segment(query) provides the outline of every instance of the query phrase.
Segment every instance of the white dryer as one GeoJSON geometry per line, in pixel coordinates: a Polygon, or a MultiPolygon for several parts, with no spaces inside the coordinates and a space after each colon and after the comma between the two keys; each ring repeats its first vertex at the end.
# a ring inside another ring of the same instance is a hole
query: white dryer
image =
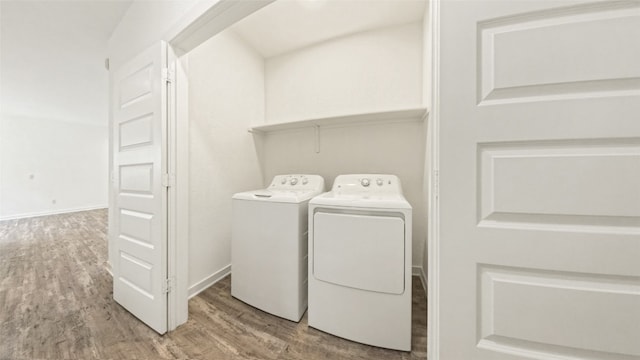
{"type": "Polygon", "coordinates": [[[308,249],[308,203],[310,199],[324,191],[324,179],[317,175],[277,175],[267,189],[238,193],[233,196],[232,249],[232,267],[231,290],[232,296],[266,312],[293,321],[299,321],[307,308],[308,249]]]}
{"type": "Polygon", "coordinates": [[[309,202],[309,267],[312,274],[309,278],[308,324],[312,327],[348,339],[371,345],[405,351],[411,351],[411,248],[412,208],[403,196],[400,181],[395,175],[368,174],[340,175],[335,179],[332,191],[319,195],[309,202]]]}

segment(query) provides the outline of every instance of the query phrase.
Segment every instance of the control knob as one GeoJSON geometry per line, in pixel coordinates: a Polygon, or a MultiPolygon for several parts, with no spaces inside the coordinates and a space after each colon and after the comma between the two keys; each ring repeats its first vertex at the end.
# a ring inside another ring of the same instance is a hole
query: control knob
{"type": "Polygon", "coordinates": [[[296,178],[291,178],[290,181],[290,183],[292,186],[297,184],[298,183],[298,179],[296,178]]]}
{"type": "Polygon", "coordinates": [[[370,184],[370,180],[366,178],[362,179],[361,180],[361,185],[364,187],[368,187],[370,184]]]}

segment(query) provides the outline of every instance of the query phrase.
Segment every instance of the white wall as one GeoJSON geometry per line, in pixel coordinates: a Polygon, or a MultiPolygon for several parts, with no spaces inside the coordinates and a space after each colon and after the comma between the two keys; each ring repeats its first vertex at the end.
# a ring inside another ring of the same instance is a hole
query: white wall
{"type": "Polygon", "coordinates": [[[165,35],[172,26],[188,13],[199,0],[151,1],[138,1],[133,2],[112,34],[108,43],[108,52],[112,69],[116,69],[124,62],[161,40],[166,40],[165,35]]]}
{"type": "MultiPolygon", "coordinates": [[[[356,34],[302,49],[266,60],[266,111],[268,123],[341,114],[379,111],[404,108],[415,108],[423,106],[422,21],[356,34]]],[[[422,267],[426,233],[426,219],[423,182],[425,151],[425,131],[422,123],[413,122],[390,124],[376,124],[342,127],[320,127],[320,153],[315,153],[313,129],[277,132],[265,135],[264,144],[265,174],[267,180],[277,174],[290,173],[308,173],[322,175],[329,187],[337,175],[349,173],[384,173],[395,174],[401,179],[405,196],[413,208],[413,230],[412,265],[422,267]]]]}
{"type": "Polygon", "coordinates": [[[14,218],[96,208],[107,207],[108,171],[107,162],[108,150],[107,126],[58,121],[53,119],[33,118],[0,114],[0,219],[14,218]]]}
{"type": "Polygon", "coordinates": [[[267,59],[266,64],[266,122],[271,123],[354,113],[390,110],[422,106],[422,21],[409,24],[384,28],[339,38],[267,59]]]}
{"type": "MultiPolygon", "coordinates": [[[[358,40],[343,38],[326,48],[321,44],[308,48],[317,51],[318,56],[330,56],[338,48],[364,58],[365,61],[339,63],[327,57],[334,69],[341,69],[336,78],[343,80],[334,84],[327,98],[297,103],[290,109],[284,99],[280,100],[281,107],[267,107],[267,121],[275,122],[335,114],[422,106],[422,26],[418,23],[366,33],[358,40]],[[368,74],[392,76],[363,86],[350,87],[350,85],[370,81],[368,74]],[[381,50],[378,44],[392,44],[393,51],[381,50]],[[388,66],[394,56],[401,56],[395,64],[391,70],[388,66]],[[391,87],[395,95],[386,93],[391,87]]],[[[336,156],[328,157],[324,149],[317,159],[309,163],[303,159],[310,154],[280,158],[279,152],[296,152],[296,148],[280,149],[300,142],[304,145],[312,144],[307,137],[299,138],[293,136],[275,146],[274,137],[293,135],[283,133],[265,138],[265,148],[259,154],[264,176],[260,174],[248,179],[257,183],[243,186],[239,191],[263,186],[276,173],[297,171],[307,165],[318,165],[315,171],[303,170],[298,172],[321,172],[330,184],[336,174],[355,171],[396,173],[402,178],[406,196],[414,207],[414,219],[425,219],[424,210],[418,199],[422,198],[422,173],[424,166],[424,138],[416,139],[414,135],[423,133],[421,125],[404,123],[393,125],[378,125],[367,128],[353,128],[345,132],[352,134],[363,147],[376,147],[371,153],[357,152],[357,156],[343,155],[355,148],[340,136],[341,130],[329,131],[323,135],[323,145],[332,144],[336,150],[343,149],[336,156]],[[389,132],[395,134],[391,140],[388,136],[389,132]]],[[[161,39],[168,40],[167,31],[175,33],[176,27],[187,26],[186,18],[197,18],[197,13],[203,13],[217,0],[207,0],[205,4],[192,0],[178,2],[134,2],[109,41],[109,55],[113,69],[140,51],[161,39]]],[[[210,278],[216,269],[223,269],[226,264],[224,248],[227,244],[210,245],[211,235],[205,234],[217,220],[231,222],[220,218],[196,214],[205,204],[190,206],[190,236],[192,243],[197,236],[202,245],[190,244],[190,253],[199,252],[204,253],[190,262],[189,284],[193,287],[210,278]],[[212,256],[215,247],[222,251],[212,256]],[[207,220],[203,230],[196,229],[207,220]]],[[[304,68],[304,63],[315,57],[300,53],[288,60],[285,55],[267,60],[267,65],[276,68],[278,61],[300,64],[298,75],[291,77],[282,73],[283,86],[288,81],[299,81],[310,75],[316,75],[313,79],[320,82],[311,86],[295,85],[293,90],[311,91],[327,79],[311,68],[304,68]]],[[[205,181],[200,180],[214,175],[213,169],[191,169],[191,185],[201,190],[192,189],[191,202],[197,195],[213,197],[221,194],[207,193],[205,181]]],[[[221,156],[219,152],[211,152],[211,136],[198,133],[199,139],[191,138],[192,162],[195,158],[194,152],[207,150],[203,162],[213,161],[212,156],[221,156]]],[[[201,82],[202,90],[209,86],[229,86],[224,82],[207,77],[208,83],[201,82]]],[[[415,221],[414,236],[424,238],[423,221],[415,221]]],[[[422,246],[417,250],[414,245],[414,265],[421,263],[422,246]]],[[[197,81],[197,66],[190,60],[190,79],[197,81]]],[[[190,97],[194,96],[200,85],[190,84],[190,97]]],[[[213,99],[206,96],[197,101],[206,106],[213,99]]],[[[247,124],[237,129],[247,138],[247,124]]],[[[218,175],[224,173],[230,168],[220,168],[218,175]]],[[[194,102],[190,99],[190,111],[194,111],[194,102]]],[[[205,69],[216,62],[200,65],[205,69]]],[[[195,125],[191,125],[190,134],[193,134],[195,125]]],[[[196,117],[191,113],[191,122],[196,117]]],[[[275,71],[271,71],[273,80],[275,71]]]]}
{"type": "Polygon", "coordinates": [[[344,173],[392,173],[402,178],[405,195],[414,208],[414,223],[413,264],[421,266],[425,235],[423,191],[424,153],[424,129],[421,123],[409,122],[351,127],[321,128],[321,154],[314,152],[313,131],[280,132],[254,138],[247,131],[248,126],[265,122],[265,106],[277,120],[422,106],[422,23],[413,23],[354,35],[265,60],[230,31],[223,32],[189,53],[190,170],[189,277],[190,294],[200,290],[216,279],[230,263],[231,215],[231,197],[233,193],[262,187],[275,175],[285,173],[316,173],[324,176],[329,186],[337,175],[344,173]],[[325,66],[325,74],[304,70],[315,67],[319,62],[325,66]],[[312,101],[325,94],[325,103],[312,101]],[[335,74],[331,69],[337,67],[342,72],[335,74]],[[384,59],[371,62],[370,57],[384,59]],[[350,48],[360,49],[355,54],[350,48]]]}
{"type": "Polygon", "coordinates": [[[2,113],[44,119],[52,119],[106,125],[108,116],[108,73],[103,65],[107,54],[107,43],[110,33],[129,4],[125,2],[81,1],[0,1],[0,80],[0,109],[2,113]]]}
{"type": "Polygon", "coordinates": [[[297,173],[319,174],[324,177],[329,189],[337,175],[352,173],[385,173],[397,175],[401,180],[405,196],[413,208],[413,265],[422,264],[423,246],[425,236],[425,212],[423,204],[423,185],[422,180],[424,165],[424,141],[422,124],[414,121],[392,124],[380,124],[364,126],[336,127],[325,127],[320,130],[320,153],[314,153],[314,131],[310,128],[272,133],[265,136],[264,144],[265,158],[265,178],[269,179],[278,174],[297,173]]]}
{"type": "Polygon", "coordinates": [[[189,229],[189,285],[191,294],[209,285],[231,264],[231,198],[234,193],[263,187],[263,179],[256,147],[252,136],[247,130],[251,123],[261,121],[264,117],[264,64],[262,58],[232,33],[226,31],[205,42],[188,54],[190,128],[189,133],[190,170],[189,229]]]}
{"type": "Polygon", "coordinates": [[[107,206],[108,162],[107,146],[108,74],[104,66],[109,34],[129,4],[124,2],[16,1],[0,1],[0,161],[0,219],[41,215],[107,206]]]}

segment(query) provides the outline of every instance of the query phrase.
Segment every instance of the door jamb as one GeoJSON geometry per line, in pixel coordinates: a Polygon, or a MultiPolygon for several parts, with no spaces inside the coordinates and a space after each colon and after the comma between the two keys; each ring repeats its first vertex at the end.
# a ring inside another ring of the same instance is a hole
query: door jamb
{"type": "Polygon", "coordinates": [[[439,298],[440,294],[440,264],[439,201],[439,149],[440,135],[439,131],[440,123],[440,45],[440,6],[441,0],[429,0],[429,18],[431,30],[431,55],[432,59],[431,74],[431,106],[429,119],[428,140],[428,147],[430,168],[429,173],[428,211],[427,264],[427,292],[428,296],[427,307],[427,358],[431,360],[437,360],[441,357],[439,348],[440,340],[439,332],[440,324],[439,298]]]}
{"type": "Polygon", "coordinates": [[[187,294],[188,270],[188,179],[181,178],[179,172],[184,165],[179,164],[188,164],[188,154],[179,147],[184,137],[189,135],[180,129],[188,129],[188,110],[186,77],[179,61],[172,46],[167,44],[168,89],[167,96],[168,132],[167,136],[168,156],[168,167],[167,171],[170,175],[171,183],[168,194],[167,225],[167,277],[171,290],[168,294],[167,305],[167,328],[170,332],[188,320],[188,298],[187,294]],[[185,202],[179,200],[187,194],[185,202]],[[182,213],[186,213],[186,217],[178,216],[182,213]],[[186,218],[187,224],[181,223],[186,218]],[[182,123],[187,120],[186,126],[182,123]]]}
{"type": "Polygon", "coordinates": [[[167,39],[168,54],[167,65],[174,75],[171,86],[172,92],[167,94],[169,133],[168,141],[169,153],[168,158],[170,166],[168,170],[170,174],[175,174],[175,180],[170,188],[168,196],[167,259],[168,265],[167,274],[172,290],[168,293],[167,319],[167,327],[170,332],[188,320],[188,299],[189,207],[189,146],[188,83],[188,57],[184,55],[211,37],[252,13],[274,1],[270,0],[246,1],[222,0],[216,2],[210,1],[204,4],[195,6],[162,38],[167,39]]]}

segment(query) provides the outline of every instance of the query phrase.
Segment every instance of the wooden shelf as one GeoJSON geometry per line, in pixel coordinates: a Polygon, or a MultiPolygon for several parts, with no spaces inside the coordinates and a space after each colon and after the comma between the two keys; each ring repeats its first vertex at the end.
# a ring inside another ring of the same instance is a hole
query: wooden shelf
{"type": "Polygon", "coordinates": [[[311,119],[306,119],[295,121],[255,126],[250,128],[248,132],[255,133],[264,133],[310,127],[334,126],[382,123],[388,123],[414,121],[419,122],[424,120],[428,114],[427,108],[412,108],[397,110],[380,112],[362,113],[321,118],[311,119]]]}

